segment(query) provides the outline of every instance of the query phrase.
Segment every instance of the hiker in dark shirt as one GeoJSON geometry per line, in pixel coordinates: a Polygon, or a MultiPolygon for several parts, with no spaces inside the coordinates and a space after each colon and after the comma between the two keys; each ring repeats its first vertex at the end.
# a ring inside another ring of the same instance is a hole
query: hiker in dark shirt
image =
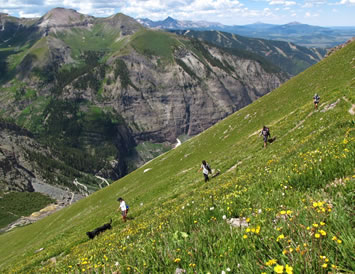
{"type": "Polygon", "coordinates": [[[198,171],[198,172],[202,170],[203,170],[203,173],[205,182],[209,181],[209,179],[208,174],[211,173],[211,169],[208,163],[204,160],[203,159],[202,164],[199,170],[198,171]]]}
{"type": "Polygon", "coordinates": [[[263,126],[263,128],[260,133],[260,136],[263,136],[264,144],[264,148],[266,148],[268,140],[268,137],[271,137],[269,128],[265,126],[263,126]]]}
{"type": "Polygon", "coordinates": [[[316,110],[318,109],[318,106],[320,99],[319,95],[316,93],[313,98],[314,102],[315,111],[316,110]]]}

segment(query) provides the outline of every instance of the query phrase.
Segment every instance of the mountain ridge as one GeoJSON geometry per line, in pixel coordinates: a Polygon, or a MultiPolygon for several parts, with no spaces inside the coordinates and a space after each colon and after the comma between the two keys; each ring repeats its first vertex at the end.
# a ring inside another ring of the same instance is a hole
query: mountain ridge
{"type": "Polygon", "coordinates": [[[190,30],[198,30],[209,31],[213,30],[218,31],[228,32],[248,37],[257,38],[261,38],[271,40],[277,40],[289,42],[292,42],[298,45],[308,47],[318,47],[327,48],[336,46],[349,40],[354,34],[355,26],[346,28],[328,27],[315,26],[301,23],[295,24],[292,22],[285,24],[278,25],[262,23],[255,24],[239,25],[232,26],[215,23],[208,23],[204,25],[198,25],[197,22],[175,20],[175,24],[171,25],[164,25],[163,21],[157,21],[155,22],[151,20],[139,19],[144,26],[165,29],[190,30]]]}
{"type": "Polygon", "coordinates": [[[284,71],[293,76],[305,70],[305,69],[321,60],[326,55],[326,50],[319,48],[308,48],[299,46],[290,42],[277,41],[254,38],[249,38],[226,32],[216,31],[200,31],[188,30],[184,31],[172,30],[170,31],[185,36],[191,37],[205,41],[215,45],[227,48],[243,50],[253,52],[275,64],[281,68],[284,71]]]}

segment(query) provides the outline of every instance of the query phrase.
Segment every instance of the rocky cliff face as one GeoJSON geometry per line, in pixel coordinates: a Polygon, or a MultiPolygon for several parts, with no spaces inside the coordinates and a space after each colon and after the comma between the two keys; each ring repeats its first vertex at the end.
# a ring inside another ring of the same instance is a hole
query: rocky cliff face
{"type": "Polygon", "coordinates": [[[28,165],[23,162],[24,158],[24,151],[22,146],[36,146],[37,144],[32,140],[32,136],[29,132],[14,125],[3,122],[0,122],[0,136],[1,140],[0,147],[0,181],[7,182],[3,185],[1,190],[8,191],[27,191],[31,192],[34,190],[30,180],[35,177],[28,165]]]}
{"type": "MultiPolygon", "coordinates": [[[[174,58],[179,61],[164,68],[159,68],[157,58],[147,58],[136,53],[120,57],[130,69],[129,78],[133,84],[124,89],[119,79],[115,79],[111,85],[105,85],[103,94],[105,103],[115,108],[124,118],[129,125],[133,135],[137,142],[147,140],[155,142],[163,142],[167,140],[173,144],[179,135],[195,135],[232,113],[279,86],[286,78],[280,73],[267,73],[258,62],[247,60],[230,55],[216,48],[206,47],[209,53],[222,63],[226,63],[229,67],[218,67],[199,57],[191,51],[181,48],[174,51],[174,58]]],[[[72,91],[67,90],[66,96],[71,96],[72,91]]]]}

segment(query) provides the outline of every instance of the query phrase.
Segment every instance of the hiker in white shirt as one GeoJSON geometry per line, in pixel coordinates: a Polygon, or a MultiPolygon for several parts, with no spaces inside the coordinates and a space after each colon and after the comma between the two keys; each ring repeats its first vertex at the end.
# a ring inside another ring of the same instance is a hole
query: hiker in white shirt
{"type": "Polygon", "coordinates": [[[202,170],[203,170],[203,173],[205,182],[209,181],[209,179],[208,174],[211,173],[211,169],[208,163],[204,160],[203,159],[202,164],[199,170],[198,171],[198,172],[202,170]]]}
{"type": "Polygon", "coordinates": [[[120,203],[119,207],[120,207],[121,212],[122,216],[124,222],[126,222],[128,210],[128,207],[125,202],[122,198],[118,198],[118,200],[120,203]]]}

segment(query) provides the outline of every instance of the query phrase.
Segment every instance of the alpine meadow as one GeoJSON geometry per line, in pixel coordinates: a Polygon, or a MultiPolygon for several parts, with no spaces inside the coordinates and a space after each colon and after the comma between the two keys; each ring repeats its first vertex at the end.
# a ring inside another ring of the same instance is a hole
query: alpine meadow
{"type": "MultiPolygon", "coordinates": [[[[105,188],[33,224],[0,235],[0,268],[2,273],[219,273],[350,273],[355,271],[354,254],[355,235],[354,231],[355,133],[355,42],[352,42],[283,84],[278,88],[241,109],[178,147],[163,154],[105,188]],[[202,174],[197,172],[203,159],[221,174],[204,184],[202,174]],[[85,233],[111,220],[113,228],[102,233],[91,241],[85,233]],[[262,138],[258,135],[263,125],[267,125],[276,141],[264,148],[262,138]],[[128,222],[122,222],[117,201],[122,196],[130,207],[128,222]],[[316,92],[321,98],[318,110],[314,110],[312,98],[316,92]]],[[[134,44],[139,53],[141,45],[138,37],[134,44]]],[[[156,47],[162,56],[169,55],[156,47]]]]}

